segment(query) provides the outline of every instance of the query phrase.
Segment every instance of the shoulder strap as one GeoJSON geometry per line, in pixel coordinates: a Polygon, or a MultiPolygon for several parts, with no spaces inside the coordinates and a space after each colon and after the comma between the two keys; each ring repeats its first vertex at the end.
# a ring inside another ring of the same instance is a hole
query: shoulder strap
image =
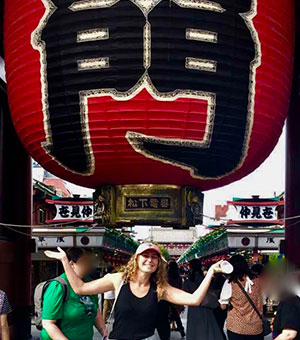
{"type": "Polygon", "coordinates": [[[123,278],[122,280],[115,296],[114,302],[109,316],[108,320],[111,320],[114,310],[118,297],[122,288],[124,284],[124,280],[125,281],[123,278]]]}
{"type": "Polygon", "coordinates": [[[43,305],[43,298],[45,293],[51,282],[56,281],[60,283],[62,287],[64,296],[63,297],[63,302],[64,304],[67,300],[69,296],[69,292],[68,285],[66,281],[66,280],[59,276],[53,279],[49,280],[44,284],[41,297],[41,305],[43,305]]]}
{"type": "Polygon", "coordinates": [[[254,310],[257,314],[262,321],[263,319],[263,318],[261,314],[258,310],[253,301],[239,281],[237,279],[237,283],[240,288],[244,294],[254,310]]]}
{"type": "Polygon", "coordinates": [[[69,293],[68,284],[66,280],[60,276],[59,276],[55,278],[51,281],[56,281],[60,283],[62,285],[64,293],[64,297],[63,302],[65,303],[67,300],[69,296],[69,293]]]}

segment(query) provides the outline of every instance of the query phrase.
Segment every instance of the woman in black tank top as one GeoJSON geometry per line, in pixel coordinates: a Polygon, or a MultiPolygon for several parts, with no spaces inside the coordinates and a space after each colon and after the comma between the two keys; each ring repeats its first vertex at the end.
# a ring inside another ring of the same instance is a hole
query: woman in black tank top
{"type": "Polygon", "coordinates": [[[59,252],[46,251],[45,254],[49,257],[61,260],[70,283],[75,293],[81,295],[86,295],[101,294],[107,291],[114,290],[118,292],[114,309],[114,322],[113,329],[109,337],[110,339],[123,340],[139,340],[151,338],[154,334],[157,318],[159,300],[165,300],[176,305],[199,306],[204,298],[206,294],[214,274],[221,271],[221,261],[211,266],[205,278],[197,290],[192,294],[171,286],[167,283],[166,266],[165,261],[161,254],[159,247],[150,243],[143,243],[137,248],[136,252],[129,261],[123,272],[107,275],[103,278],[87,283],[83,282],[76,274],[71,267],[64,251],[58,247],[59,252]]]}
{"type": "Polygon", "coordinates": [[[115,305],[114,312],[114,322],[113,329],[110,335],[110,339],[144,339],[152,336],[156,327],[156,322],[158,298],[155,286],[151,284],[149,291],[144,297],[140,298],[136,297],[131,291],[129,283],[125,283],[122,287],[115,305]]]}

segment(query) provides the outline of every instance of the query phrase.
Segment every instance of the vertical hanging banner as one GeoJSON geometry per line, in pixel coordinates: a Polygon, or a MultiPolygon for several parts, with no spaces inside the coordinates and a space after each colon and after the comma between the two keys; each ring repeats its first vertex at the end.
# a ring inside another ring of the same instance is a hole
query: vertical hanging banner
{"type": "Polygon", "coordinates": [[[28,1],[10,0],[5,2],[5,25],[4,29],[5,57],[10,108],[17,133],[29,152],[42,166],[59,177],[84,186],[96,188],[106,184],[171,184],[192,186],[205,190],[224,185],[244,177],[260,165],[273,149],[280,135],[287,113],[291,87],[294,28],[293,24],[294,10],[292,0],[218,0],[214,1],[192,0],[34,0],[28,1]]]}

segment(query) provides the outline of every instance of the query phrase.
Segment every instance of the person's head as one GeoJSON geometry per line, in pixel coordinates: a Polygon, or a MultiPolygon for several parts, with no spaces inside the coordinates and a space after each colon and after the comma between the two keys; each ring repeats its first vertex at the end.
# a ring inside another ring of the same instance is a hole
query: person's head
{"type": "Polygon", "coordinates": [[[260,276],[264,273],[264,269],[265,269],[263,265],[261,264],[257,263],[255,264],[251,267],[251,271],[258,276],[260,276]]]}
{"type": "Polygon", "coordinates": [[[156,284],[159,292],[167,282],[166,275],[166,267],[164,258],[163,258],[159,247],[153,244],[149,243],[143,243],[137,248],[136,252],[130,259],[124,270],[125,277],[125,281],[133,280],[139,273],[149,275],[149,279],[156,284]]]}
{"type": "Polygon", "coordinates": [[[115,268],[111,265],[109,265],[106,270],[106,273],[109,274],[116,272],[115,268]]]}
{"type": "Polygon", "coordinates": [[[251,279],[255,277],[256,277],[256,275],[252,273],[249,267],[247,262],[243,256],[239,255],[235,255],[231,257],[229,261],[232,265],[234,269],[233,270],[229,277],[229,282],[237,282],[237,280],[243,280],[245,276],[247,276],[251,279]]]}
{"type": "Polygon", "coordinates": [[[176,261],[172,260],[168,263],[168,275],[172,276],[173,277],[179,276],[179,267],[176,261]]]}
{"type": "Polygon", "coordinates": [[[176,261],[173,260],[168,263],[168,271],[167,271],[169,283],[173,282],[171,281],[176,279],[180,278],[179,267],[176,261]]]}
{"type": "Polygon", "coordinates": [[[77,248],[73,247],[69,249],[68,249],[66,253],[71,266],[76,273],[80,278],[84,278],[86,275],[90,274],[93,269],[94,265],[94,258],[93,253],[90,249],[86,248],[77,248]]]}
{"type": "Polygon", "coordinates": [[[202,264],[200,260],[198,259],[192,259],[189,263],[190,269],[190,273],[189,278],[191,281],[195,281],[197,275],[203,277],[204,275],[202,269],[202,264]]]}

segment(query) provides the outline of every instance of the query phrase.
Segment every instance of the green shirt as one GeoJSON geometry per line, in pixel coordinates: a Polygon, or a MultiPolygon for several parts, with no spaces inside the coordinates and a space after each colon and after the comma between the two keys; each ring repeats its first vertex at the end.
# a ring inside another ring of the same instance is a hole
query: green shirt
{"type": "MultiPolygon", "coordinates": [[[[93,340],[93,328],[98,309],[98,295],[88,296],[84,296],[75,294],[68,281],[65,274],[60,275],[65,279],[68,284],[69,297],[65,303],[62,302],[64,297],[62,285],[56,281],[51,282],[44,295],[43,303],[42,316],[42,320],[59,320],[59,327],[63,334],[70,340],[93,340]]],[[[52,340],[44,328],[41,333],[41,340],[52,340]]]]}

